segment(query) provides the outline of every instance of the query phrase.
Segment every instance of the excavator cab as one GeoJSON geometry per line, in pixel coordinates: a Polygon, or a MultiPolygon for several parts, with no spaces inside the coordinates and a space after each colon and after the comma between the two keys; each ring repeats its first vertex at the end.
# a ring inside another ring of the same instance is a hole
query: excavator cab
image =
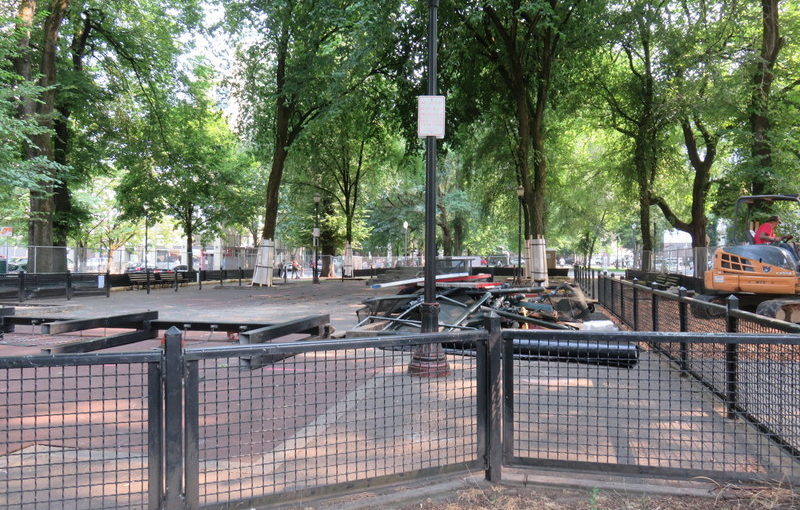
{"type": "Polygon", "coordinates": [[[757,313],[795,322],[800,322],[800,301],[797,296],[800,292],[800,259],[796,245],[787,243],[755,244],[754,233],[757,227],[774,214],[781,218],[780,234],[800,234],[800,195],[758,195],[740,197],[737,201],[732,225],[729,234],[729,244],[717,249],[714,254],[712,266],[704,275],[704,300],[715,301],[714,296],[726,296],[733,293],[739,296],[743,308],[755,308],[757,313]]]}

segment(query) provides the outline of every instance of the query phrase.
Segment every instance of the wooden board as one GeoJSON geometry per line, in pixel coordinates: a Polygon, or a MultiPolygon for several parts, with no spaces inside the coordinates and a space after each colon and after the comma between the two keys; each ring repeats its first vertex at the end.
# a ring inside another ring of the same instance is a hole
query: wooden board
{"type": "MultiPolygon", "coordinates": [[[[420,282],[424,282],[426,278],[416,278],[383,283],[370,285],[370,288],[383,288],[416,284],[420,282]]],[[[468,277],[470,276],[466,273],[451,273],[453,274],[440,275],[436,277],[436,281],[457,281],[456,279],[468,277]]]]}

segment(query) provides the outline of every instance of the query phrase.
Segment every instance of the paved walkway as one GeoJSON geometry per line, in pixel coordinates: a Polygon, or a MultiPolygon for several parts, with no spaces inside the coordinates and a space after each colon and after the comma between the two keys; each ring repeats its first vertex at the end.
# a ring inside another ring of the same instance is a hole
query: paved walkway
{"type": "MultiPolygon", "coordinates": [[[[250,287],[245,280],[240,287],[237,281],[202,285],[202,290],[196,285],[180,287],[177,292],[173,289],[151,289],[150,294],[143,290],[116,290],[107,298],[103,296],[78,297],[70,301],[60,298],[47,298],[28,301],[21,304],[6,303],[6,306],[15,306],[17,316],[78,318],[101,317],[154,310],[159,311],[159,320],[171,320],[189,323],[222,321],[231,322],[282,322],[317,314],[329,314],[331,323],[338,332],[354,327],[358,321],[356,313],[364,300],[375,296],[396,294],[396,289],[370,289],[366,280],[322,280],[320,284],[313,284],[310,278],[280,282],[273,287],[250,287]]],[[[67,334],[30,340],[28,349],[6,336],[5,341],[0,341],[0,355],[32,354],[46,346],[75,339],[67,334]]],[[[220,333],[211,336],[205,333],[196,332],[187,339],[197,341],[225,342],[225,335],[220,333]]],[[[124,350],[134,350],[151,346],[147,342],[126,346],[124,350]]],[[[21,333],[36,333],[36,328],[17,327],[21,333]]],[[[82,332],[85,337],[92,332],[82,332]]]]}

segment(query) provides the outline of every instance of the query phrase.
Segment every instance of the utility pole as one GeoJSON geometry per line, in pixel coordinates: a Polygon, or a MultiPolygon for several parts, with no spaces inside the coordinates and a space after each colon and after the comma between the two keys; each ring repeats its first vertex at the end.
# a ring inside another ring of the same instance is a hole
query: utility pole
{"type": "MultiPolygon", "coordinates": [[[[439,326],[439,306],[436,299],[436,201],[437,137],[427,132],[426,141],[425,249],[424,301],[421,307],[421,331],[425,333],[438,332],[439,326]]],[[[413,374],[432,377],[446,376],[449,372],[449,366],[444,352],[440,344],[426,344],[415,348],[408,370],[413,374]]],[[[437,96],[437,20],[438,0],[429,0],[428,49],[428,77],[427,92],[428,96],[437,96]]]]}

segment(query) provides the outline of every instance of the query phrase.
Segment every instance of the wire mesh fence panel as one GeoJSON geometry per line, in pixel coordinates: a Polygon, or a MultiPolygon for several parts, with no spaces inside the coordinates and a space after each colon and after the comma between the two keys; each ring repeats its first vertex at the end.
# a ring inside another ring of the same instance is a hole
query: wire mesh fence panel
{"type": "MultiPolygon", "coordinates": [[[[615,471],[671,474],[701,471],[759,478],[797,479],[800,474],[800,464],[774,441],[743,421],[728,419],[726,403],[687,373],[644,344],[639,345],[638,362],[632,368],[619,368],[618,356],[602,355],[602,344],[594,344],[601,350],[583,357],[579,355],[570,361],[513,361],[513,455],[515,462],[540,466],[583,467],[615,471]]],[[[797,421],[797,410],[771,407],[771,398],[761,400],[764,415],[771,420],[797,421]]],[[[773,391],[781,398],[796,399],[797,384],[793,381],[781,387],[762,386],[754,381],[763,390],[773,391]]],[[[712,380],[725,377],[724,365],[702,364],[696,368],[704,370],[702,376],[712,380]]],[[[584,347],[587,353],[592,351],[592,343],[586,343],[584,347]]]]}
{"type": "Polygon", "coordinates": [[[73,509],[148,508],[148,364],[110,364],[83,366],[57,366],[30,368],[4,368],[0,360],[0,459],[0,508],[73,509]]]}
{"type": "Polygon", "coordinates": [[[474,356],[447,355],[451,371],[447,377],[411,377],[408,372],[410,351],[358,348],[301,353],[293,356],[269,355],[261,360],[265,366],[252,370],[240,368],[240,359],[235,357],[199,360],[199,463],[200,505],[225,503],[271,496],[423,470],[477,462],[479,453],[477,407],[476,360],[474,356]]]}
{"type": "Polygon", "coordinates": [[[632,285],[620,284],[621,302],[621,319],[627,324],[633,326],[634,322],[634,302],[633,300],[634,294],[632,285]]]}
{"type": "Polygon", "coordinates": [[[614,315],[619,317],[619,298],[620,284],[612,278],[606,278],[606,293],[604,297],[604,304],[609,311],[614,315]]]}
{"type": "Polygon", "coordinates": [[[692,332],[715,333],[725,333],[727,329],[726,310],[719,306],[715,306],[702,301],[690,300],[688,308],[687,319],[687,330],[692,332]]]}
{"type": "Polygon", "coordinates": [[[638,330],[643,331],[653,331],[653,322],[652,293],[645,289],[637,288],[637,309],[638,319],[637,317],[638,330]]]}
{"type": "Polygon", "coordinates": [[[784,443],[795,450],[795,455],[800,455],[800,345],[739,345],[736,354],[736,372],[735,405],[766,427],[767,436],[784,443]]]}
{"type": "Polygon", "coordinates": [[[744,333],[761,334],[759,333],[770,334],[777,334],[785,332],[800,332],[791,326],[787,328],[788,324],[780,325],[767,323],[755,317],[745,317],[738,313],[737,318],[737,332],[744,333]]]}
{"type": "Polygon", "coordinates": [[[724,395],[727,390],[727,384],[734,370],[728,364],[727,357],[726,344],[718,343],[695,343],[686,345],[686,368],[698,376],[706,384],[720,395],[724,395]]]}
{"type": "Polygon", "coordinates": [[[659,295],[657,301],[657,331],[666,332],[680,332],[680,303],[677,295],[673,298],[659,295]]]}

